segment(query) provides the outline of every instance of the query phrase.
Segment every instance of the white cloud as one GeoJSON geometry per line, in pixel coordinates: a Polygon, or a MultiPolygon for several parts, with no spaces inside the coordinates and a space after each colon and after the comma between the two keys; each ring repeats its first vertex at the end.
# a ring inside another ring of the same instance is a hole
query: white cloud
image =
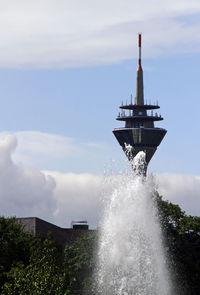
{"type": "Polygon", "coordinates": [[[11,216],[22,216],[33,215],[46,216],[46,218],[51,218],[56,206],[56,201],[54,198],[54,193],[55,183],[54,179],[50,176],[45,176],[45,174],[36,169],[25,167],[21,165],[16,165],[12,159],[12,155],[16,148],[17,144],[17,140],[15,136],[11,135],[4,138],[6,139],[0,141],[0,204],[1,202],[0,211],[0,215],[11,216]]]}
{"type": "Polygon", "coordinates": [[[104,176],[82,173],[83,174],[66,173],[66,174],[58,172],[46,171],[45,174],[53,177],[56,182],[55,197],[57,201],[57,208],[54,213],[54,218],[57,224],[61,224],[62,226],[69,227],[72,220],[87,220],[92,227],[97,226],[101,216],[102,212],[102,206],[101,199],[103,196],[103,192],[107,192],[110,190],[110,186],[104,183],[104,176]]]}
{"type": "MultiPolygon", "coordinates": [[[[103,152],[109,148],[106,144],[99,142],[82,142],[78,139],[65,136],[37,131],[19,131],[12,134],[16,137],[18,142],[17,146],[16,151],[13,156],[14,161],[17,163],[21,163],[25,165],[31,166],[42,169],[61,170],[67,171],[74,166],[77,169],[84,165],[85,165],[85,160],[88,164],[87,167],[91,167],[94,163],[88,163],[88,156],[91,159],[96,157],[96,162],[99,163],[99,151],[103,152]]],[[[8,132],[0,132],[0,139],[3,139],[5,136],[11,134],[8,132]]]]}
{"type": "Polygon", "coordinates": [[[200,216],[200,176],[185,175],[177,174],[170,174],[164,173],[166,174],[161,174],[156,177],[158,185],[158,190],[161,195],[163,195],[164,199],[167,199],[173,203],[177,204],[188,214],[200,216]]]}
{"type": "MultiPolygon", "coordinates": [[[[68,173],[64,174],[59,172],[46,171],[45,174],[50,174],[55,179],[56,183],[55,195],[57,202],[57,209],[54,214],[55,222],[64,226],[69,226],[71,220],[76,219],[74,220],[84,219],[88,220],[91,226],[97,226],[101,218],[103,212],[102,207],[104,196],[110,196],[113,189],[117,189],[120,183],[120,176],[116,177],[104,177],[99,175],[87,174],[76,174],[68,173]]],[[[158,190],[161,195],[163,195],[163,199],[179,205],[188,214],[200,216],[200,177],[196,176],[172,174],[161,174],[156,176],[156,182],[158,186],[158,190]]]]}
{"type": "Polygon", "coordinates": [[[53,157],[60,158],[64,156],[71,156],[72,154],[80,152],[80,148],[79,148],[75,139],[68,137],[55,134],[45,133],[38,131],[20,131],[15,133],[15,134],[18,139],[19,143],[18,147],[20,151],[20,153],[24,153],[26,151],[42,155],[47,155],[53,157]]]}
{"type": "Polygon", "coordinates": [[[32,216],[36,216],[63,226],[68,227],[73,219],[87,219],[93,227],[98,224],[100,209],[100,198],[102,194],[102,176],[96,176],[92,174],[79,174],[55,172],[49,171],[43,172],[36,168],[30,167],[30,159],[29,166],[25,165],[24,158],[20,161],[12,160],[16,157],[18,142],[19,139],[21,151],[26,151],[30,148],[33,153],[45,153],[45,148],[48,155],[48,159],[55,156],[54,154],[67,147],[68,141],[66,138],[37,132],[20,132],[13,135],[4,133],[4,139],[2,139],[3,134],[0,135],[0,201],[0,215],[21,217],[32,216]]]}
{"type": "MultiPolygon", "coordinates": [[[[10,135],[0,141],[0,215],[21,217],[30,216],[36,216],[64,227],[69,227],[72,220],[87,219],[91,227],[97,226],[101,217],[103,204],[102,199],[105,195],[109,197],[113,189],[117,190],[118,185],[124,185],[123,181],[120,183],[120,176],[105,176],[86,173],[64,173],[53,171],[42,171],[14,162],[12,158],[16,151],[17,143],[17,139],[15,135],[10,135]]],[[[156,176],[158,187],[158,191],[162,194],[164,198],[178,204],[185,210],[187,214],[196,215],[200,215],[200,176],[195,176],[172,174],[161,174],[156,176]]]]}
{"type": "MultiPolygon", "coordinates": [[[[102,176],[97,176],[90,174],[76,174],[70,173],[66,174],[58,172],[46,171],[45,173],[33,168],[24,166],[20,163],[15,163],[12,158],[17,149],[17,139],[15,135],[7,135],[5,138],[0,140],[0,201],[1,205],[0,210],[0,215],[21,217],[30,216],[36,216],[66,227],[70,226],[70,222],[74,219],[87,219],[92,226],[97,225],[99,219],[100,209],[100,198],[102,194],[102,176]]],[[[46,148],[48,151],[48,144],[46,148]]]]}
{"type": "Polygon", "coordinates": [[[0,66],[21,67],[66,67],[102,64],[122,61],[126,59],[136,57],[137,53],[136,42],[136,35],[138,31],[142,31],[145,36],[144,51],[146,56],[151,56],[157,54],[168,54],[175,51],[180,52],[200,50],[200,38],[198,33],[200,28],[200,21],[192,22],[188,23],[188,18],[195,16],[199,16],[200,10],[200,4],[199,0],[170,0],[166,3],[159,0],[142,0],[138,1],[126,0],[126,3],[122,0],[99,1],[89,0],[60,0],[56,1],[52,0],[10,0],[4,1],[0,0],[0,66]]]}

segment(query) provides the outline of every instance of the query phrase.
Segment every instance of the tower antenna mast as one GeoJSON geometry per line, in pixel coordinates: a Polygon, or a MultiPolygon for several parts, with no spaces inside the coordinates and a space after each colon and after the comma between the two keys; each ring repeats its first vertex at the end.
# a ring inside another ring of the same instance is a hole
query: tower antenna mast
{"type": "Polygon", "coordinates": [[[121,115],[115,118],[120,121],[125,121],[125,127],[121,128],[115,128],[113,132],[116,138],[130,160],[132,160],[140,151],[144,151],[146,155],[146,166],[144,170],[144,174],[146,175],[147,166],[154,154],[158,146],[159,146],[167,131],[166,129],[160,128],[154,126],[154,122],[163,120],[162,116],[155,115],[151,112],[150,116],[147,112],[149,110],[159,109],[160,108],[157,103],[153,104],[144,104],[143,77],[143,72],[141,62],[142,33],[138,33],[138,44],[139,50],[138,65],[136,79],[136,93],[135,104],[129,104],[121,105],[120,107],[123,111],[121,115]],[[131,150],[127,155],[126,149],[126,145],[131,146],[131,150]],[[129,115],[126,115],[124,110],[130,110],[129,115]]]}

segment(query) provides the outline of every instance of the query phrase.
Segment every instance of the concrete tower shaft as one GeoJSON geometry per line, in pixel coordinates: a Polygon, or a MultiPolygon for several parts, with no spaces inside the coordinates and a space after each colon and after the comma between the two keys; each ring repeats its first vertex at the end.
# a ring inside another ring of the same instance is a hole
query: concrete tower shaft
{"type": "Polygon", "coordinates": [[[141,62],[141,49],[142,45],[141,40],[142,42],[142,38],[141,34],[138,34],[138,45],[139,51],[138,66],[137,70],[136,87],[136,93],[135,104],[138,105],[144,105],[144,98],[143,81],[143,72],[141,62]]]}
{"type": "Polygon", "coordinates": [[[146,153],[146,166],[147,166],[165,135],[167,131],[162,128],[158,128],[154,126],[154,122],[164,120],[156,111],[154,114],[154,110],[160,108],[157,103],[155,104],[144,104],[143,79],[143,72],[141,62],[141,34],[138,34],[138,41],[139,53],[137,73],[136,84],[136,96],[134,105],[132,102],[132,97],[129,104],[122,104],[120,107],[121,111],[116,119],[120,121],[125,121],[125,127],[121,128],[115,128],[113,132],[116,138],[123,149],[126,153],[126,145],[130,145],[132,148],[129,154],[129,159],[134,158],[138,152],[143,151],[146,153]],[[129,110],[127,115],[126,110],[129,110]],[[147,112],[150,111],[150,113],[147,112]]]}

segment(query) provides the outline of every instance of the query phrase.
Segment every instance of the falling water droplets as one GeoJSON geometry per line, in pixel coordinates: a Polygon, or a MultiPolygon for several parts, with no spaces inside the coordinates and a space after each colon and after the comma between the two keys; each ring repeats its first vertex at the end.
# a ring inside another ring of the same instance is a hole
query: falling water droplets
{"type": "MultiPolygon", "coordinates": [[[[157,210],[153,201],[152,194],[154,190],[154,185],[150,177],[145,177],[139,173],[134,174],[128,173],[113,177],[112,190],[111,195],[105,197],[105,207],[100,234],[98,258],[98,273],[97,277],[98,285],[98,289],[97,294],[106,295],[172,295],[165,257],[162,245],[162,239],[160,227],[157,215],[157,210]]],[[[132,163],[137,171],[141,169],[141,167],[145,167],[145,153],[140,151],[132,163]]]]}

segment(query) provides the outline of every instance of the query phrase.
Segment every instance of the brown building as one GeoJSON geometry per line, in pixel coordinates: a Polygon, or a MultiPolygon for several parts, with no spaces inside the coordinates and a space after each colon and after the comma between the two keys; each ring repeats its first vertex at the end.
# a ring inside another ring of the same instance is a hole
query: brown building
{"type": "Polygon", "coordinates": [[[43,239],[47,237],[49,233],[54,241],[59,245],[63,247],[67,245],[71,244],[78,238],[89,230],[88,222],[84,221],[72,222],[72,228],[62,228],[48,222],[36,217],[26,217],[24,218],[17,218],[17,220],[22,226],[24,230],[24,231],[29,232],[43,239]]]}

